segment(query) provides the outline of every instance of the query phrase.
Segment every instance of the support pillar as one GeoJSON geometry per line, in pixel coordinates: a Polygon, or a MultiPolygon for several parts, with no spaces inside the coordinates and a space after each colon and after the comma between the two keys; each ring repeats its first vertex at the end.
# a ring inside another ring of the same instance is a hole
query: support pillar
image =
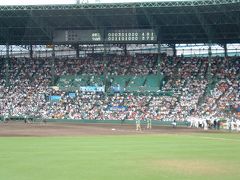
{"type": "Polygon", "coordinates": [[[104,68],[104,78],[105,92],[107,91],[107,78],[108,80],[107,73],[107,59],[106,54],[107,48],[106,50],[107,46],[106,48],[106,43],[103,44],[104,48],[103,56],[104,68]]]}
{"type": "Polygon", "coordinates": [[[9,75],[9,58],[10,60],[9,51],[9,45],[7,42],[6,47],[6,54],[5,63],[6,67],[5,78],[5,83],[6,81],[5,86],[8,87],[10,86],[9,75]]]}
{"type": "Polygon", "coordinates": [[[174,44],[173,47],[173,57],[176,57],[177,55],[176,44],[174,44]]]}
{"type": "Polygon", "coordinates": [[[161,44],[162,43],[158,42],[158,56],[157,63],[158,61],[157,65],[158,63],[157,67],[158,66],[157,70],[157,74],[158,74],[162,73],[160,72],[161,62],[161,44]]]}
{"type": "Polygon", "coordinates": [[[54,85],[55,79],[55,46],[53,43],[52,47],[52,51],[51,66],[51,77],[52,75],[51,80],[51,85],[54,85]]]}
{"type": "Polygon", "coordinates": [[[211,42],[207,45],[209,46],[208,51],[208,76],[210,79],[211,73],[211,68],[212,54],[212,43],[211,42]]]}
{"type": "Polygon", "coordinates": [[[228,51],[226,42],[223,46],[224,50],[224,57],[227,57],[228,55],[228,51]]]}
{"type": "Polygon", "coordinates": [[[75,48],[76,50],[76,58],[79,58],[79,52],[80,48],[79,50],[79,44],[77,44],[75,48]]]}
{"type": "Polygon", "coordinates": [[[29,54],[30,58],[33,58],[33,52],[32,43],[30,46],[29,54]]]}
{"type": "Polygon", "coordinates": [[[127,44],[124,44],[124,55],[127,56],[127,44]]]}

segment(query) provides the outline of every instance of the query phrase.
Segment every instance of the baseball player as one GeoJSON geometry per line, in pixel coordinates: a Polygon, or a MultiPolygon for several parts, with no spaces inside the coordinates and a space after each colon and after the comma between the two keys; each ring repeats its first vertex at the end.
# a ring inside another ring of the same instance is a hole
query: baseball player
{"type": "Polygon", "coordinates": [[[141,122],[140,115],[136,116],[136,131],[141,131],[141,122]]]}
{"type": "Polygon", "coordinates": [[[151,130],[152,128],[152,121],[150,117],[148,116],[150,115],[146,115],[147,127],[147,129],[151,130]]]}

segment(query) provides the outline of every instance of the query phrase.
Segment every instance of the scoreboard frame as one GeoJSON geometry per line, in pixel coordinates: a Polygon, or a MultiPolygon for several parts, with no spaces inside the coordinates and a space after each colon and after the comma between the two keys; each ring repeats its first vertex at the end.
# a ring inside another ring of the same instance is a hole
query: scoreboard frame
{"type": "Polygon", "coordinates": [[[110,44],[114,43],[121,44],[130,44],[151,43],[157,43],[158,37],[157,39],[158,35],[154,29],[114,29],[112,30],[62,30],[58,30],[54,31],[53,40],[54,44],[98,44],[105,43],[110,44]]]}

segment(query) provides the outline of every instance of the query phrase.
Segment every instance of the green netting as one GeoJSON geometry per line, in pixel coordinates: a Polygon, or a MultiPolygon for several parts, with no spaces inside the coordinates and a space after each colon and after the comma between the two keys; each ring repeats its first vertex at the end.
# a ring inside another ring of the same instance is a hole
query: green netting
{"type": "Polygon", "coordinates": [[[127,87],[126,88],[127,91],[137,91],[142,90],[142,89],[144,85],[145,79],[146,81],[146,76],[133,76],[130,80],[127,87]]]}
{"type": "Polygon", "coordinates": [[[102,75],[98,76],[88,75],[68,75],[66,76],[61,76],[58,81],[56,85],[60,87],[60,89],[71,90],[75,90],[79,88],[79,86],[99,85],[103,85],[104,83],[104,76],[102,75]]]}
{"type": "MultiPolygon", "coordinates": [[[[109,78],[113,80],[111,84],[112,85],[120,85],[120,87],[124,88],[129,92],[141,91],[142,92],[155,92],[160,90],[160,87],[164,77],[163,75],[156,75],[136,76],[122,75],[120,76],[110,76],[109,78]]],[[[96,76],[92,75],[76,75],[78,76],[71,75],[67,75],[69,76],[64,76],[60,77],[57,84],[60,88],[61,89],[69,89],[73,90],[78,88],[80,86],[104,85],[104,75],[100,75],[96,76]]]]}
{"type": "Polygon", "coordinates": [[[145,86],[146,91],[156,91],[160,90],[160,86],[163,80],[164,76],[160,75],[148,75],[146,79],[146,82],[144,88],[145,86]]]}
{"type": "Polygon", "coordinates": [[[57,85],[61,88],[68,88],[72,86],[73,76],[67,75],[69,76],[63,76],[59,78],[57,85]]]}
{"type": "Polygon", "coordinates": [[[72,77],[74,78],[72,82],[72,86],[77,87],[82,86],[86,86],[87,85],[89,80],[89,76],[85,76],[84,75],[80,76],[72,77]]]}
{"type": "Polygon", "coordinates": [[[113,85],[118,84],[122,87],[124,87],[125,88],[127,84],[130,79],[130,76],[115,76],[111,78],[113,79],[113,81],[112,85],[113,83],[113,85]]]}
{"type": "Polygon", "coordinates": [[[104,83],[104,76],[102,75],[98,76],[89,76],[89,84],[87,85],[103,85],[104,83]]]}

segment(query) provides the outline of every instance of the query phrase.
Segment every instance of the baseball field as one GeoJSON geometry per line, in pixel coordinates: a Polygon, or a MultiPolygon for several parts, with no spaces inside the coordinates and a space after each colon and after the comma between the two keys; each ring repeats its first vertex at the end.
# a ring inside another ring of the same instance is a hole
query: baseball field
{"type": "Polygon", "coordinates": [[[0,124],[0,179],[5,180],[129,180],[149,180],[172,179],[194,179],[215,180],[224,179],[228,180],[235,179],[240,179],[240,134],[236,133],[209,131],[196,130],[181,128],[156,128],[151,131],[144,130],[141,132],[136,132],[133,126],[101,125],[74,125],[70,124],[58,125],[54,124],[40,125],[33,125],[13,124],[0,124]]]}

